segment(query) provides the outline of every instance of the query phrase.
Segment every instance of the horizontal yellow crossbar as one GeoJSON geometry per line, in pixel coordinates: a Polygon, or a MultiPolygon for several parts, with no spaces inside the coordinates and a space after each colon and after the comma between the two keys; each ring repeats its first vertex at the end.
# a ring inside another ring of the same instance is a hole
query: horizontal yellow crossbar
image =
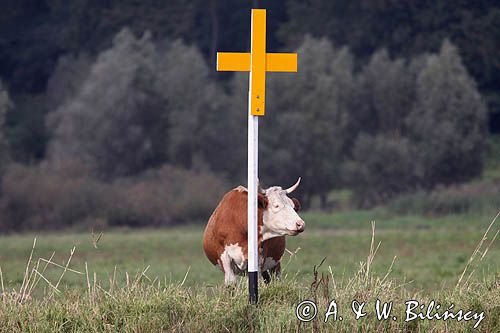
{"type": "MultiPolygon", "coordinates": [[[[250,60],[251,56],[250,53],[226,52],[217,52],[217,71],[250,71],[250,60]]],[[[266,53],[266,71],[271,72],[297,72],[297,53],[266,53]]]]}
{"type": "Polygon", "coordinates": [[[297,72],[297,53],[266,53],[266,71],[273,72],[297,72]]]}
{"type": "Polygon", "coordinates": [[[226,52],[217,52],[217,71],[250,71],[250,61],[251,57],[250,53],[226,52]]]}

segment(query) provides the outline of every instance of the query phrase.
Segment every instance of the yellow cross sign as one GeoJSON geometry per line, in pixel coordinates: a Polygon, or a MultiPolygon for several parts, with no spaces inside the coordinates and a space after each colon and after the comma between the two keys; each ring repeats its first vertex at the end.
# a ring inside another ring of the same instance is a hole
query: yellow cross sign
{"type": "Polygon", "coordinates": [[[252,115],[261,116],[265,115],[265,84],[266,72],[297,72],[297,54],[291,53],[266,53],[266,9],[252,9],[251,42],[251,53],[217,52],[217,71],[250,71],[250,111],[252,115]]]}

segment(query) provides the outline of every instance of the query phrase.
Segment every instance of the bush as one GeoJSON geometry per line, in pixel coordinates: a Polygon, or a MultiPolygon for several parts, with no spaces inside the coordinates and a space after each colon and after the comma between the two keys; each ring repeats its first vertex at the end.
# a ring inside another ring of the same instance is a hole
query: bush
{"type": "Polygon", "coordinates": [[[482,212],[497,212],[500,206],[500,179],[493,181],[486,181],[478,183],[467,184],[438,188],[430,192],[421,191],[417,193],[402,196],[389,203],[389,208],[393,211],[399,214],[441,215],[452,214],[458,214],[471,211],[482,212]]]}
{"type": "Polygon", "coordinates": [[[353,153],[353,159],[345,163],[344,171],[346,178],[350,180],[353,191],[353,201],[358,205],[362,207],[366,207],[385,202],[394,197],[411,189],[414,171],[411,147],[408,141],[402,138],[393,138],[380,135],[376,136],[360,135],[354,146],[353,153]]]}
{"type": "Polygon", "coordinates": [[[130,30],[125,28],[116,35],[110,48],[101,52],[93,63],[86,57],[81,55],[76,59],[62,58],[57,70],[51,79],[49,87],[51,102],[56,105],[46,118],[47,129],[52,137],[47,149],[49,158],[80,157],[95,165],[100,177],[110,181],[120,177],[135,176],[150,168],[157,168],[167,162],[188,168],[194,167],[197,157],[213,166],[220,158],[208,152],[219,152],[226,148],[225,141],[221,140],[215,123],[221,121],[218,115],[226,96],[210,78],[210,73],[201,54],[196,48],[179,41],[156,43],[151,33],[146,32],[140,37],[135,36],[130,30]]]}
{"type": "Polygon", "coordinates": [[[7,112],[12,108],[13,104],[9,96],[9,94],[0,77],[0,172],[1,172],[8,159],[8,154],[7,143],[5,137],[5,120],[7,112]]]}
{"type": "Polygon", "coordinates": [[[420,188],[431,190],[440,184],[448,185],[466,182],[481,174],[483,167],[483,157],[487,135],[486,123],[487,109],[477,89],[476,84],[463,65],[457,49],[449,42],[445,40],[439,53],[415,58],[410,62],[399,60],[390,60],[386,52],[376,52],[369,63],[358,75],[357,99],[359,106],[355,112],[359,128],[351,134],[357,137],[345,168],[348,172],[348,182],[354,189],[356,201],[364,207],[388,201],[396,195],[420,188]]]}
{"type": "Polygon", "coordinates": [[[327,193],[342,183],[338,171],[345,156],[345,152],[351,144],[353,135],[351,130],[352,116],[351,108],[354,94],[353,57],[347,48],[335,48],[327,39],[316,39],[307,37],[297,51],[300,55],[300,71],[294,76],[271,76],[268,83],[269,113],[262,125],[262,133],[261,164],[265,174],[272,179],[273,183],[286,184],[301,175],[305,180],[298,189],[305,207],[309,206],[314,195],[320,196],[321,207],[325,209],[327,193]]]}
{"type": "Polygon", "coordinates": [[[487,136],[487,109],[473,79],[467,72],[461,61],[457,48],[445,40],[438,55],[429,56],[423,69],[419,72],[416,82],[416,97],[415,104],[411,113],[406,120],[409,132],[409,137],[416,149],[416,161],[421,171],[420,184],[429,190],[439,184],[449,185],[464,182],[481,175],[487,136]]]}
{"type": "Polygon", "coordinates": [[[117,196],[110,203],[109,221],[110,225],[130,225],[134,226],[155,225],[165,225],[169,224],[204,219],[206,221],[227,187],[225,183],[213,174],[208,172],[195,172],[181,169],[167,165],[159,169],[148,171],[136,179],[123,179],[115,182],[114,187],[117,196]]]}
{"type": "Polygon", "coordinates": [[[17,164],[12,164],[8,166],[2,180],[2,197],[0,201],[2,220],[1,228],[7,230],[19,230],[49,228],[59,228],[65,226],[70,226],[87,219],[105,216],[106,209],[105,202],[111,191],[110,187],[93,179],[83,169],[77,170],[82,165],[71,161],[56,165],[45,163],[38,166],[25,166],[17,164]]]}
{"type": "Polygon", "coordinates": [[[170,166],[164,166],[156,170],[151,170],[135,178],[124,178],[109,184],[97,179],[90,169],[77,160],[66,160],[56,163],[45,163],[35,166],[25,166],[17,164],[9,165],[2,180],[2,196],[0,200],[1,230],[51,229],[75,226],[86,227],[97,225],[101,227],[109,225],[124,225],[135,226],[166,225],[177,222],[183,222],[208,218],[226,188],[225,183],[212,173],[187,171],[170,166]]]}

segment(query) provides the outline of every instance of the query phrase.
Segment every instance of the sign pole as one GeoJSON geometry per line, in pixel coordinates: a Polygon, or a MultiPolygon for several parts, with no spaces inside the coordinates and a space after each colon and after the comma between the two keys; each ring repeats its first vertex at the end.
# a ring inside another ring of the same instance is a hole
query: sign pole
{"type": "Polygon", "coordinates": [[[249,300],[250,304],[257,304],[258,300],[258,277],[259,273],[258,256],[258,236],[257,213],[257,199],[258,159],[258,116],[254,116],[249,111],[248,120],[248,274],[249,300]]]}
{"type": "Polygon", "coordinates": [[[266,53],[266,9],[252,9],[251,30],[251,53],[217,52],[217,71],[244,71],[249,72],[248,122],[248,204],[248,236],[247,240],[248,252],[249,303],[257,305],[258,299],[259,254],[258,241],[259,237],[258,226],[258,211],[257,207],[258,197],[258,117],[265,115],[265,86],[266,72],[297,72],[297,54],[285,53],[266,53]]]}
{"type": "Polygon", "coordinates": [[[248,249],[249,304],[257,304],[258,300],[258,277],[259,273],[258,256],[258,218],[257,214],[258,150],[258,116],[264,114],[265,89],[266,59],[266,10],[252,10],[251,27],[251,51],[249,83],[248,120],[248,237],[247,241],[248,249]]]}

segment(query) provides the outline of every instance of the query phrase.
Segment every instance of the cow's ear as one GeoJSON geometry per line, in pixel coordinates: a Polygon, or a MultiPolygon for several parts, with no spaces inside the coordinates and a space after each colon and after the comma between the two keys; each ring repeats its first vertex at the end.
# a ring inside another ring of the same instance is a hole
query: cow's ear
{"type": "Polygon", "coordinates": [[[268,205],[268,198],[264,195],[259,193],[258,196],[258,207],[264,209],[266,209],[268,205]]]}
{"type": "Polygon", "coordinates": [[[292,200],[294,204],[294,210],[298,212],[299,211],[301,210],[301,205],[299,200],[295,198],[292,198],[292,200]]]}

